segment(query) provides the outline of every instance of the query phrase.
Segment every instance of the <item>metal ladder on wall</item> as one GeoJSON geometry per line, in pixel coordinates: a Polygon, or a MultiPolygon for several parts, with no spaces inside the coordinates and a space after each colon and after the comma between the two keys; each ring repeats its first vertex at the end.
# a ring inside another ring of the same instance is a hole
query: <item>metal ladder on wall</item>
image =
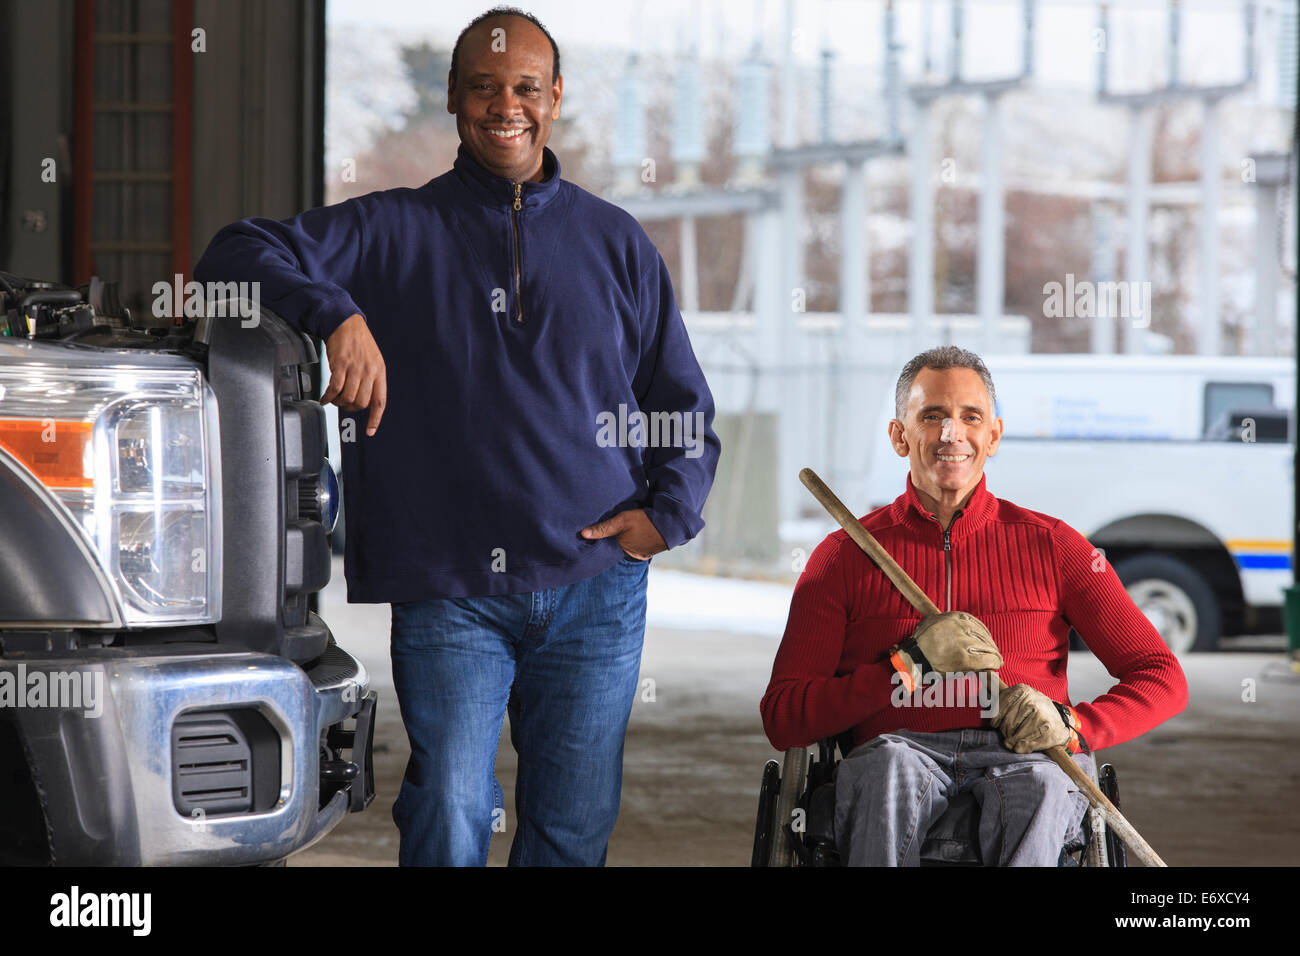
{"type": "Polygon", "coordinates": [[[74,106],[74,282],[84,284],[97,269],[122,281],[124,287],[146,289],[159,279],[188,274],[190,268],[192,75],[191,33],[193,19],[192,0],[174,0],[165,7],[136,0],[77,0],[75,36],[77,69],[74,106]],[[158,90],[170,90],[169,99],[157,99],[158,90]]]}

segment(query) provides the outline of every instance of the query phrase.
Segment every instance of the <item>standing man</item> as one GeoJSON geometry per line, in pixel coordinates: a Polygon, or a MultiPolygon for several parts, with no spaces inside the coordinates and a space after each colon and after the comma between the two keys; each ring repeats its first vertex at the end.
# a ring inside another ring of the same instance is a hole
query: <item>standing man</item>
{"type": "Polygon", "coordinates": [[[1111,747],[1144,733],[1185,709],[1188,685],[1176,658],[1129,596],[1102,554],[1064,522],[996,498],[987,490],[983,464],[997,451],[1002,431],[991,377],[978,355],[949,345],[919,354],[900,373],[889,434],[895,452],[910,462],[905,494],[860,521],[943,612],[968,611],[960,627],[935,617],[919,628],[919,615],[842,529],[829,536],[814,550],[798,583],[761,711],[769,741],[780,751],[852,730],[855,748],[839,765],[836,778],[835,834],[841,857],[849,865],[915,866],[927,831],[956,794],[972,789],[980,808],[979,848],[985,865],[1055,865],[1067,838],[1078,830],[1087,800],[1043,751],[1061,744],[1087,768],[1090,748],[1111,747]],[[1065,670],[1072,626],[1118,682],[1096,700],[1071,704],[1065,670]],[[1008,689],[987,702],[966,683],[988,667],[996,670],[1008,689]]]}
{"type": "Polygon", "coordinates": [[[349,601],[391,603],[393,676],[412,753],[394,810],[402,865],[483,865],[493,829],[509,829],[494,766],[503,715],[509,711],[512,742],[519,755],[511,865],[602,865],[619,806],[624,737],[640,669],[648,559],[697,535],[719,455],[711,395],[689,343],[663,258],[631,215],[560,178],[559,160],[546,145],[561,107],[560,55],[554,41],[535,17],[499,6],[472,21],[457,39],[448,80],[448,103],[462,141],[453,169],[419,188],[379,191],[287,220],[245,219],[218,232],[195,271],[199,280],[259,280],[262,301],[292,324],[325,340],[332,376],[322,399],[354,413],[356,432],[341,422],[346,505],[346,573],[349,601]]]}

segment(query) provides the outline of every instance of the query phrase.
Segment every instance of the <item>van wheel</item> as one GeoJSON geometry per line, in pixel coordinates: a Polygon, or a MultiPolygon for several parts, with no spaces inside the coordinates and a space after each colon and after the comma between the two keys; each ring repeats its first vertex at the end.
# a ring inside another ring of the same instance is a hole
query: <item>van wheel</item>
{"type": "Polygon", "coordinates": [[[1193,651],[1215,650],[1222,631],[1222,614],[1218,597],[1202,575],[1186,563],[1164,555],[1146,554],[1127,558],[1114,565],[1115,570],[1134,602],[1147,617],[1173,652],[1178,655],[1193,651]]]}

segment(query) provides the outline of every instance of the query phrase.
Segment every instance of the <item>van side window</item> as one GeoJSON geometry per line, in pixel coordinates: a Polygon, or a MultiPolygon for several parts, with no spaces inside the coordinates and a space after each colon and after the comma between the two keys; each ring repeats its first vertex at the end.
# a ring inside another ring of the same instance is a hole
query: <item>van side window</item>
{"type": "Polygon", "coordinates": [[[1224,417],[1231,411],[1258,411],[1274,407],[1274,389],[1272,383],[1246,382],[1210,382],[1205,385],[1204,403],[1203,438],[1218,435],[1228,424],[1224,417]]]}

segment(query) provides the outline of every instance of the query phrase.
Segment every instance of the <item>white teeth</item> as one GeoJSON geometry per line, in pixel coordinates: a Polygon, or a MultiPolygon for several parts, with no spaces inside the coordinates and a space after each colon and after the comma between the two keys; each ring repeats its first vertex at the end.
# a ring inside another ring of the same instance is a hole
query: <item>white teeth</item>
{"type": "Polygon", "coordinates": [[[508,131],[486,130],[491,134],[499,138],[514,138],[523,134],[526,130],[520,129],[516,130],[508,131]]]}
{"type": "Polygon", "coordinates": [[[967,460],[970,456],[969,455],[951,456],[938,455],[937,457],[942,461],[949,462],[959,462],[967,460]]]}

